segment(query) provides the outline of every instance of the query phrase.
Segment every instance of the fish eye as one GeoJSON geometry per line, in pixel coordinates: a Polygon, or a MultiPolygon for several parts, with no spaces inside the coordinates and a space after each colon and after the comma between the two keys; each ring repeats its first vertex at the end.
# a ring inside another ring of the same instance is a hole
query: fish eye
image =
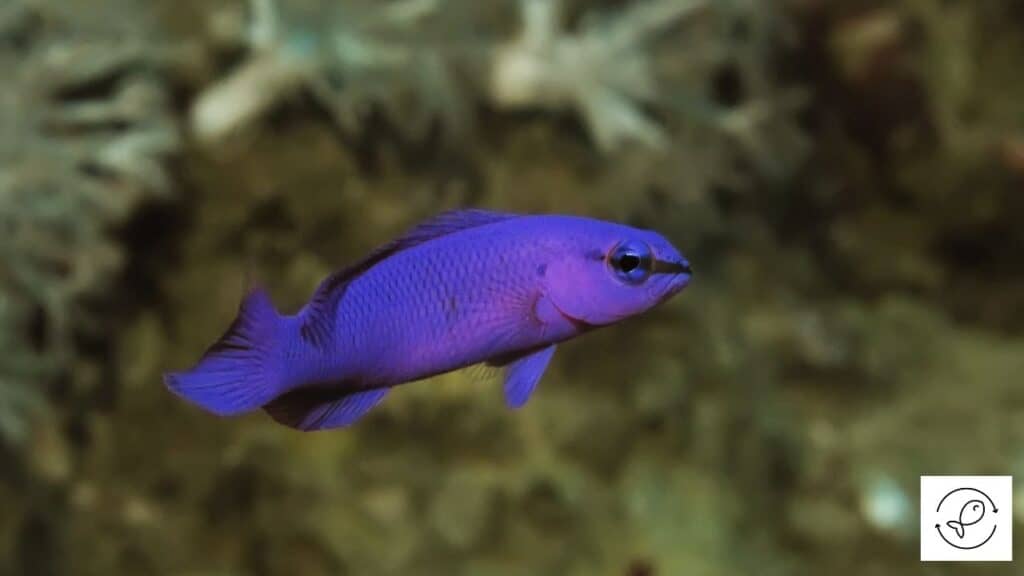
{"type": "Polygon", "coordinates": [[[619,244],[609,254],[607,260],[610,267],[619,279],[632,284],[639,284],[646,280],[650,275],[652,269],[653,259],[650,248],[645,243],[627,241],[619,244]]]}

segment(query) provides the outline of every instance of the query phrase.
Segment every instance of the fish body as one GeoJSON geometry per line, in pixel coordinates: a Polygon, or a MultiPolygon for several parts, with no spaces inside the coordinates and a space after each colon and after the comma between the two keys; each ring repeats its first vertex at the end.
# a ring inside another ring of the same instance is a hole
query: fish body
{"type": "Polygon", "coordinates": [[[446,213],[424,223],[349,268],[331,275],[319,286],[308,304],[293,316],[278,315],[264,291],[254,290],[243,302],[238,319],[191,371],[168,374],[164,379],[171,391],[213,412],[228,415],[263,407],[278,421],[303,430],[326,429],[349,425],[380,401],[391,387],[479,363],[504,367],[506,399],[510,406],[521,407],[537,384],[558,343],[647,310],[685,288],[691,276],[689,262],[658,233],[593,219],[554,215],[521,215],[473,210],[446,213]]]}
{"type": "Polygon", "coordinates": [[[973,499],[966,502],[961,509],[957,520],[953,520],[947,521],[947,526],[954,530],[958,537],[962,539],[965,537],[965,528],[979,522],[985,516],[985,505],[981,500],[973,499]]]}

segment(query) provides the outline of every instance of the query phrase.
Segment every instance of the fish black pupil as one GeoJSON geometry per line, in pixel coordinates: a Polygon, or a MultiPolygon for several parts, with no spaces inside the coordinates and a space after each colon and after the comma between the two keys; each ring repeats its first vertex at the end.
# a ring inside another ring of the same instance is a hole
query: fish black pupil
{"type": "Polygon", "coordinates": [[[638,256],[631,254],[622,254],[619,259],[619,266],[622,271],[629,272],[637,268],[640,263],[640,259],[638,256]]]}

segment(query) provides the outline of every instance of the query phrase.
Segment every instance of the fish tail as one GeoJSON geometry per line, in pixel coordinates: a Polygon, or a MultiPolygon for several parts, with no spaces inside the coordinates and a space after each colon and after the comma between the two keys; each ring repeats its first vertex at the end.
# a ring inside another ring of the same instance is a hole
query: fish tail
{"type": "Polygon", "coordinates": [[[218,415],[233,415],[259,408],[283,392],[280,356],[275,350],[282,318],[275,309],[266,291],[259,287],[251,289],[242,302],[236,319],[222,337],[210,347],[192,370],[164,374],[164,382],[170,391],[190,402],[218,415]]]}
{"type": "Polygon", "coordinates": [[[951,521],[947,521],[947,526],[954,530],[954,531],[960,539],[964,538],[965,532],[965,526],[959,521],[949,520],[951,521]]]}

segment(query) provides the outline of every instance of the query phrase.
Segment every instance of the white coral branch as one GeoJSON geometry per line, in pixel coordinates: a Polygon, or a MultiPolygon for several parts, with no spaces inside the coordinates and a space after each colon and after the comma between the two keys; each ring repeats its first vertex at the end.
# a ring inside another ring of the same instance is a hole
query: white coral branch
{"type": "Polygon", "coordinates": [[[500,48],[496,53],[489,86],[491,98],[496,105],[511,109],[533,107],[552,109],[574,108],[583,116],[599,147],[609,150],[627,141],[639,141],[654,147],[664,146],[665,136],[659,126],[644,115],[639,106],[640,101],[653,99],[655,82],[645,55],[643,44],[659,32],[704,7],[707,0],[655,0],[641,3],[616,18],[583,29],[580,33],[570,34],[563,31],[559,3],[555,0],[522,0],[523,26],[520,36],[500,48]]]}
{"type": "MultiPolygon", "coordinates": [[[[307,46],[294,46],[284,30],[272,0],[250,0],[252,19],[246,38],[253,54],[229,76],[206,89],[195,101],[190,112],[190,129],[201,143],[214,143],[263,116],[272,108],[301,89],[309,89],[313,97],[320,99],[330,114],[340,114],[339,95],[323,78],[331,65],[346,72],[397,68],[407,65],[420,49],[393,43],[376,42],[353,22],[335,32],[326,53],[318,53],[307,46]]],[[[400,26],[411,25],[438,8],[438,0],[406,0],[388,5],[372,15],[381,23],[400,26]]]]}
{"type": "Polygon", "coordinates": [[[302,55],[283,49],[274,48],[256,53],[229,76],[204,90],[193,104],[190,113],[190,127],[199,142],[208,144],[218,141],[264,115],[279,102],[297,91],[316,68],[316,62],[302,55]]]}

